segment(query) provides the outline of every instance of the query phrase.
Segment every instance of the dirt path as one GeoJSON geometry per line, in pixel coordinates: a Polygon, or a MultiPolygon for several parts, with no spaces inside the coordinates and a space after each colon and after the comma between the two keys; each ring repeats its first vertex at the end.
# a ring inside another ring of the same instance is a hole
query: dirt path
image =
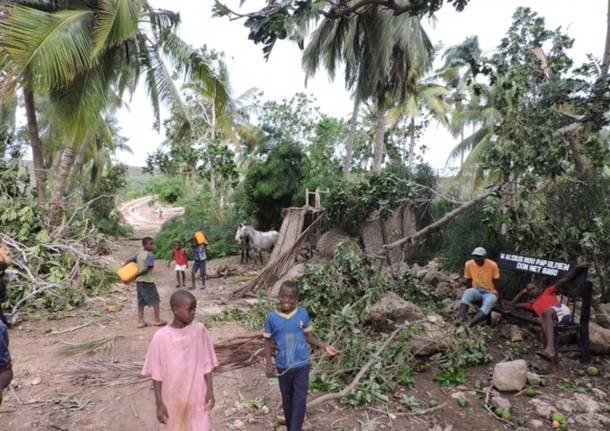
{"type": "MultiPolygon", "coordinates": [[[[5,392],[5,401],[0,410],[0,431],[58,430],[151,431],[157,429],[152,388],[150,382],[125,386],[94,386],[91,381],[77,381],[63,374],[76,363],[94,360],[119,363],[143,361],[148,344],[156,328],[136,329],[135,286],[117,285],[113,295],[89,299],[86,305],[58,316],[35,315],[11,331],[11,347],[15,372],[14,391],[5,392]],[[67,357],[60,354],[60,349],[69,343],[80,343],[109,336],[117,336],[112,350],[88,356],[67,357]]],[[[454,390],[442,388],[433,382],[432,370],[417,375],[417,387],[408,391],[425,407],[428,399],[433,398],[446,407],[425,415],[413,417],[390,416],[383,405],[357,409],[329,403],[309,413],[306,429],[311,431],[352,430],[438,431],[516,429],[506,427],[487,413],[473,397],[470,409],[458,408],[451,396],[454,390]]],[[[215,381],[217,405],[212,414],[212,430],[240,429],[252,431],[267,431],[275,429],[274,420],[281,413],[279,389],[264,376],[264,367],[260,365],[217,375],[215,381]],[[267,414],[246,411],[243,405],[258,398],[269,410],[267,414]]],[[[199,303],[196,318],[207,325],[217,343],[247,332],[238,322],[215,322],[209,317],[231,307],[247,307],[246,301],[233,301],[229,295],[241,282],[236,278],[208,280],[208,289],[194,291],[199,303]]],[[[150,197],[127,203],[122,210],[134,215],[130,219],[136,229],[136,236],[155,233],[160,227],[148,205],[150,197]]],[[[175,288],[175,273],[159,260],[154,271],[162,301],[162,317],[169,320],[171,316],[167,301],[175,288]]],[[[137,240],[118,242],[114,255],[117,263],[134,254],[140,247],[137,240]]],[[[477,378],[487,382],[493,364],[469,369],[472,382],[477,378]]],[[[515,410],[521,412],[531,411],[526,397],[510,397],[515,410]]],[[[239,266],[239,257],[232,257],[210,262],[211,268],[222,265],[239,266]]],[[[565,361],[565,370],[551,379],[553,384],[579,365],[565,361]]],[[[502,359],[501,350],[494,348],[494,362],[502,359]]],[[[469,391],[472,387],[465,387],[460,390],[469,391]]],[[[151,310],[145,315],[150,319],[151,310]]],[[[586,428],[570,427],[575,430],[586,428]]]]}
{"type": "Polygon", "coordinates": [[[119,209],[127,223],[133,226],[136,234],[141,236],[146,235],[154,235],[159,231],[163,223],[171,219],[184,213],[184,209],[179,207],[175,208],[168,208],[160,206],[152,207],[151,204],[154,198],[153,196],[145,196],[122,204],[119,209]]]}

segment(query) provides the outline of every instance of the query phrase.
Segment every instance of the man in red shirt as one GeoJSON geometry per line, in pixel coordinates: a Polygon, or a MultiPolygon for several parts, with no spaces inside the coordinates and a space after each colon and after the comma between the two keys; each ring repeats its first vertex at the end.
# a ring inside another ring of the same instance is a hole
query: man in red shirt
{"type": "Polygon", "coordinates": [[[590,266],[587,262],[576,266],[559,281],[543,290],[543,289],[534,283],[528,283],[525,289],[518,293],[511,302],[517,307],[534,313],[540,318],[544,337],[545,346],[544,350],[536,352],[536,354],[546,360],[552,361],[555,355],[554,340],[554,330],[556,323],[570,323],[573,318],[569,309],[565,304],[562,304],[557,295],[562,287],[571,282],[584,270],[590,266]],[[529,302],[523,303],[516,303],[525,293],[530,295],[535,298],[529,302]]]}
{"type": "Polygon", "coordinates": [[[185,273],[188,267],[188,261],[186,256],[186,252],[182,245],[180,241],[174,241],[174,248],[171,260],[168,263],[168,269],[172,261],[175,260],[176,264],[175,267],[177,283],[176,288],[185,287],[185,273]]]}

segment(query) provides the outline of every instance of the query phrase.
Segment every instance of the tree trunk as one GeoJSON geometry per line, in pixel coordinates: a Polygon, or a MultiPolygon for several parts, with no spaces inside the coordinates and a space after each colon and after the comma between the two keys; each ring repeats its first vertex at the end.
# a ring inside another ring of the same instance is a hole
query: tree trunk
{"type": "Polygon", "coordinates": [[[210,186],[212,197],[214,200],[216,197],[217,192],[216,175],[216,165],[214,160],[213,159],[210,163],[210,186]]]}
{"type": "Polygon", "coordinates": [[[30,135],[35,178],[38,201],[40,204],[45,203],[47,199],[46,186],[46,180],[47,176],[44,164],[44,160],[43,143],[40,137],[39,132],[33,90],[26,86],[23,89],[24,102],[25,106],[28,130],[30,135]]]}
{"type": "Polygon", "coordinates": [[[610,66],[610,0],[608,0],[607,5],[607,27],[605,43],[604,51],[602,59],[602,64],[600,78],[604,80],[607,75],[609,66],[610,66]]]}
{"type": "Polygon", "coordinates": [[[382,168],[384,153],[385,120],[385,94],[381,93],[378,97],[377,104],[377,115],[375,137],[373,160],[373,172],[380,172],[382,168]]]}
{"type": "Polygon", "coordinates": [[[65,191],[69,181],[69,176],[75,160],[75,151],[71,148],[66,148],[63,152],[62,158],[58,168],[57,179],[55,183],[51,201],[51,206],[49,216],[49,222],[53,225],[57,225],[59,221],[59,217],[61,214],[62,203],[65,191]]]}
{"type": "Polygon", "coordinates": [[[354,96],[354,103],[350,126],[349,134],[346,143],[346,152],[344,161],[343,166],[343,172],[345,177],[349,173],[351,166],[353,155],[353,146],[355,141],[357,129],[357,122],[360,104],[358,97],[354,96]]]}
{"type": "Polygon", "coordinates": [[[577,172],[577,176],[581,181],[588,182],[591,178],[592,174],[590,164],[588,159],[584,152],[584,149],[582,145],[581,138],[582,134],[577,132],[576,133],[572,133],[567,136],[568,141],[573,154],[573,157],[577,172]]]}
{"type": "Polygon", "coordinates": [[[443,217],[420,230],[408,236],[391,243],[383,246],[386,250],[400,246],[407,242],[412,241],[437,229],[438,229],[468,209],[478,204],[493,193],[493,191],[489,191],[481,194],[444,215],[443,217]]]}
{"type": "Polygon", "coordinates": [[[413,165],[414,158],[415,152],[415,122],[414,118],[411,118],[410,127],[410,135],[409,152],[408,163],[407,165],[410,169],[413,165]]]}

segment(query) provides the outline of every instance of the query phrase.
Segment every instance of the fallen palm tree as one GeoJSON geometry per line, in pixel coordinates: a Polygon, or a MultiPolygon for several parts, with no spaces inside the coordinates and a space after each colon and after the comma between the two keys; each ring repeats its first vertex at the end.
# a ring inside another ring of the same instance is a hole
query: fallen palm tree
{"type": "MultiPolygon", "coordinates": [[[[77,382],[94,386],[108,386],[112,387],[137,384],[148,382],[149,378],[141,375],[143,362],[135,361],[105,361],[97,360],[74,364],[61,374],[70,378],[77,382]]],[[[215,350],[220,365],[214,370],[218,374],[254,365],[263,359],[264,341],[262,334],[252,334],[233,338],[215,345],[215,350]]]]}

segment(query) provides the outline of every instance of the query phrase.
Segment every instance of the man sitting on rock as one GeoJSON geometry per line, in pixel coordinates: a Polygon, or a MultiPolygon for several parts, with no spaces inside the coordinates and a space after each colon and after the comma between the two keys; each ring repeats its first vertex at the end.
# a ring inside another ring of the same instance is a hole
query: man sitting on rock
{"type": "Polygon", "coordinates": [[[562,287],[571,282],[590,266],[587,263],[577,265],[561,279],[554,284],[544,289],[533,283],[528,283],[525,289],[518,293],[511,302],[516,307],[530,311],[536,314],[541,321],[545,346],[544,350],[536,352],[537,355],[545,360],[552,361],[555,355],[554,335],[554,330],[556,323],[570,323],[572,320],[570,309],[558,299],[557,295],[562,287]],[[531,295],[534,299],[526,303],[516,303],[525,294],[531,295]]]}
{"type": "Polygon", "coordinates": [[[461,306],[459,314],[459,322],[463,324],[466,318],[466,314],[471,303],[480,303],[481,305],[478,312],[470,322],[468,326],[472,327],[486,319],[499,297],[499,291],[498,286],[500,275],[498,265],[493,261],[486,258],[487,254],[486,250],[482,247],[476,247],[472,253],[473,259],[466,262],[464,275],[467,287],[461,299],[461,306]]]}

